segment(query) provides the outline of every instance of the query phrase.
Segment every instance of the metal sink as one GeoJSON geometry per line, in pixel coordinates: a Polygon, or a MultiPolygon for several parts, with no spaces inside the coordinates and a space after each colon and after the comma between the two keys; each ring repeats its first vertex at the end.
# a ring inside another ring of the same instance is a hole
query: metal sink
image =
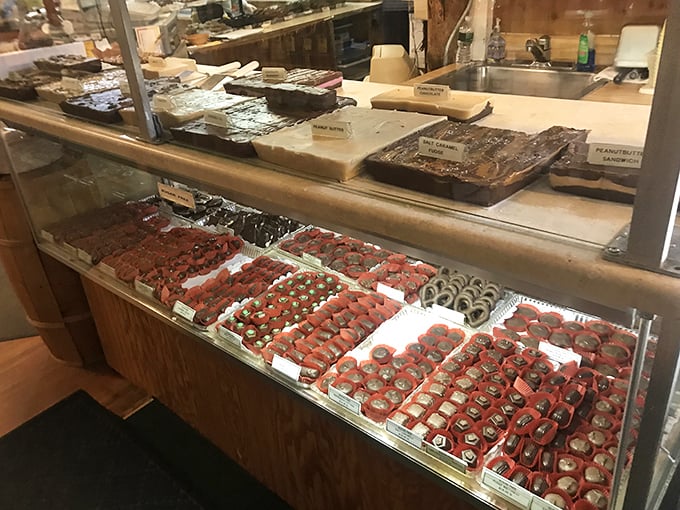
{"type": "Polygon", "coordinates": [[[567,99],[579,99],[605,84],[606,80],[593,81],[595,73],[576,72],[570,64],[558,64],[548,68],[540,68],[518,63],[509,65],[479,64],[472,64],[428,81],[428,83],[449,85],[452,89],[483,92],[567,99]]]}

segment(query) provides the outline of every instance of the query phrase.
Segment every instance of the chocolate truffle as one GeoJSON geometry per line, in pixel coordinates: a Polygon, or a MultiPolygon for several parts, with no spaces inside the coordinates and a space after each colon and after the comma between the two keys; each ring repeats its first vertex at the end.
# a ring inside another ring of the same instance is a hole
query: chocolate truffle
{"type": "Polygon", "coordinates": [[[584,499],[589,502],[599,510],[605,510],[608,505],[608,498],[602,490],[596,489],[589,489],[584,495],[584,499]]]}
{"type": "Polygon", "coordinates": [[[579,484],[577,480],[571,476],[562,476],[557,482],[556,487],[566,492],[569,496],[573,497],[578,492],[579,484]]]}

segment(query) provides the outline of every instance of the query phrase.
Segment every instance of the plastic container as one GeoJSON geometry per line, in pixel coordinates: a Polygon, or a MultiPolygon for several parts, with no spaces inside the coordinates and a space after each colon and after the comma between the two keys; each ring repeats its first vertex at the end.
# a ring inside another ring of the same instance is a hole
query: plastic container
{"type": "Polygon", "coordinates": [[[458,35],[456,59],[456,63],[461,64],[467,64],[471,62],[471,47],[474,35],[471,23],[471,19],[470,16],[466,16],[463,23],[461,24],[458,35]]]}
{"type": "Polygon", "coordinates": [[[595,35],[592,29],[592,11],[585,11],[584,15],[583,30],[579,38],[577,61],[577,71],[593,72],[595,67],[595,35]]]}
{"type": "Polygon", "coordinates": [[[487,46],[487,58],[496,62],[500,62],[506,58],[506,42],[500,31],[500,25],[501,19],[496,17],[496,24],[490,36],[488,45],[487,46]]]}

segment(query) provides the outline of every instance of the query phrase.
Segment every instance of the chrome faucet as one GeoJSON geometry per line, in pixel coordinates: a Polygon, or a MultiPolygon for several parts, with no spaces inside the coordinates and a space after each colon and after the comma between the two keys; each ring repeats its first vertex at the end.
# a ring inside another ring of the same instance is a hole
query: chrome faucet
{"type": "Polygon", "coordinates": [[[530,52],[534,59],[531,65],[533,66],[548,67],[551,65],[551,39],[549,35],[543,35],[538,38],[528,39],[525,44],[526,50],[530,52]]]}

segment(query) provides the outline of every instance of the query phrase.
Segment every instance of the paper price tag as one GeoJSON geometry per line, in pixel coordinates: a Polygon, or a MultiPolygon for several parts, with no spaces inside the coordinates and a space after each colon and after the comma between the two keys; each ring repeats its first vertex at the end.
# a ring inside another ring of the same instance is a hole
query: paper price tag
{"type": "Polygon", "coordinates": [[[70,77],[64,76],[61,79],[61,87],[66,90],[75,93],[83,93],[84,91],[83,85],[78,79],[70,77]]]}
{"type": "Polygon", "coordinates": [[[43,239],[49,242],[54,243],[54,238],[52,234],[47,231],[43,229],[40,233],[42,239],[43,239]]]}
{"type": "Polygon", "coordinates": [[[588,149],[587,162],[591,164],[611,166],[627,168],[640,168],[641,166],[644,149],[643,147],[632,146],[612,144],[607,144],[591,143],[588,149]]]}
{"type": "Polygon", "coordinates": [[[539,344],[539,350],[547,354],[550,359],[560,364],[565,364],[574,360],[579,367],[582,359],[581,355],[566,349],[558,347],[546,341],[541,341],[539,344]]]}
{"type": "Polygon", "coordinates": [[[128,96],[131,94],[130,86],[128,81],[126,80],[119,80],[118,84],[122,94],[128,96]]]}
{"type": "Polygon", "coordinates": [[[77,258],[78,256],[78,249],[73,246],[67,243],[64,243],[63,246],[66,252],[71,256],[77,258]]]}
{"type": "Polygon", "coordinates": [[[298,365],[289,360],[282,357],[276,354],[274,354],[272,361],[272,368],[279,373],[295,381],[299,380],[301,370],[301,366],[298,365]]]}
{"type": "Polygon", "coordinates": [[[85,251],[81,249],[77,250],[78,257],[80,260],[88,264],[92,265],[92,258],[90,254],[85,251]]]}
{"type": "Polygon", "coordinates": [[[135,280],[134,285],[135,289],[141,294],[149,298],[153,298],[154,290],[152,287],[146,284],[139,280],[135,280]]]}
{"type": "Polygon", "coordinates": [[[218,329],[218,333],[221,338],[237,345],[241,344],[239,337],[222,325],[218,329]]]}
{"type": "Polygon", "coordinates": [[[166,62],[164,58],[156,56],[149,56],[147,60],[149,64],[155,67],[164,67],[166,66],[166,62]]]}
{"type": "Polygon", "coordinates": [[[261,75],[264,82],[275,83],[284,82],[287,78],[288,74],[286,69],[282,67],[263,67],[261,70],[261,75]]]}
{"type": "Polygon", "coordinates": [[[416,84],[414,87],[414,96],[419,97],[439,98],[443,98],[448,99],[450,94],[450,90],[449,86],[445,85],[441,85],[429,84],[421,83],[423,84],[416,84]]]}
{"type": "Polygon", "coordinates": [[[173,313],[186,320],[192,322],[196,314],[196,310],[185,304],[180,301],[176,301],[173,307],[173,313]]]}
{"type": "Polygon", "coordinates": [[[419,137],[418,146],[419,155],[456,162],[464,162],[467,156],[467,148],[465,144],[456,143],[427,137],[419,137]]]}
{"type": "Polygon", "coordinates": [[[436,303],[432,305],[432,311],[441,317],[448,320],[460,325],[464,325],[466,316],[462,313],[437,304],[436,303]]]}
{"type": "Polygon", "coordinates": [[[487,468],[483,469],[482,484],[493,491],[502,498],[507,500],[522,508],[529,510],[531,504],[533,499],[533,494],[525,489],[487,468]]]}
{"type": "Polygon", "coordinates": [[[187,207],[195,210],[195,201],[193,193],[170,186],[159,182],[157,186],[159,195],[162,198],[187,207]]]}
{"type": "Polygon", "coordinates": [[[530,510],[561,510],[556,506],[537,496],[534,496],[531,505],[530,510]]]}
{"type": "Polygon", "coordinates": [[[378,283],[377,286],[376,291],[383,294],[388,297],[398,302],[403,303],[405,302],[404,292],[397,289],[392,288],[382,283],[378,283]]]}
{"type": "Polygon", "coordinates": [[[301,259],[302,257],[302,260],[310,264],[318,266],[322,266],[322,264],[319,258],[315,257],[314,256],[307,253],[303,253],[301,259]]]}
{"type": "Polygon", "coordinates": [[[361,403],[353,398],[347,395],[336,388],[332,386],[328,386],[328,395],[330,399],[352,413],[358,415],[361,413],[361,403]]]}
{"type": "Polygon", "coordinates": [[[390,433],[417,448],[422,448],[422,440],[419,436],[415,434],[410,430],[395,422],[389,419],[386,422],[386,430],[390,433]]]}
{"type": "Polygon", "coordinates": [[[352,129],[351,122],[323,120],[312,120],[311,130],[313,136],[318,136],[342,139],[347,139],[351,138],[353,134],[352,129]]]}
{"type": "Polygon", "coordinates": [[[176,104],[174,100],[170,95],[164,94],[157,94],[153,96],[152,102],[154,109],[164,111],[172,111],[176,109],[176,104]]]}
{"type": "Polygon", "coordinates": [[[225,128],[229,126],[229,118],[227,114],[223,112],[219,111],[205,111],[203,118],[205,123],[211,125],[225,128]]]}
{"type": "Polygon", "coordinates": [[[427,453],[441,461],[451,466],[458,471],[466,475],[468,466],[466,462],[459,458],[450,454],[439,448],[433,445],[426,443],[425,445],[425,449],[427,453]]]}
{"type": "Polygon", "coordinates": [[[113,278],[116,278],[116,272],[114,268],[102,262],[97,266],[99,270],[100,270],[105,274],[113,278]]]}

